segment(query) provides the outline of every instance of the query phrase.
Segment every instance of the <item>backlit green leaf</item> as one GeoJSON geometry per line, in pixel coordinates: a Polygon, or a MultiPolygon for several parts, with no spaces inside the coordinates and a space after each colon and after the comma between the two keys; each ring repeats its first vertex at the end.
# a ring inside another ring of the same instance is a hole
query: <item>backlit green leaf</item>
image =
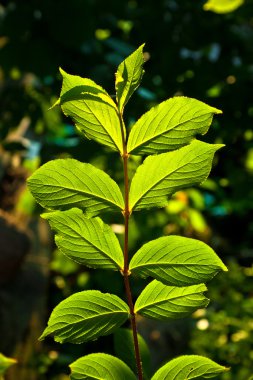
{"type": "Polygon", "coordinates": [[[195,310],[208,306],[209,301],[203,294],[207,289],[204,284],[196,285],[185,287],[181,287],[167,286],[155,280],[147,285],[138,298],[135,304],[135,312],[148,318],[163,320],[182,318],[192,314],[195,310]]]}
{"type": "Polygon", "coordinates": [[[82,380],[86,379],[91,380],[136,380],[136,377],[130,369],[124,362],[117,358],[113,356],[107,354],[101,353],[94,353],[96,354],[91,354],[78,359],[70,365],[71,370],[71,374],[70,376],[71,380],[82,380]]]}
{"type": "MultiPolygon", "coordinates": [[[[120,359],[121,359],[136,373],[137,370],[136,365],[135,352],[134,347],[133,334],[130,329],[123,328],[119,328],[114,334],[114,346],[115,352],[120,359]]],[[[145,341],[139,333],[138,338],[141,359],[142,361],[142,366],[144,374],[144,379],[150,379],[149,372],[150,374],[150,366],[151,358],[149,349],[145,341]]]]}
{"type": "Polygon", "coordinates": [[[93,216],[107,210],[124,209],[124,204],[123,197],[117,184],[104,172],[89,164],[80,162],[73,159],[59,159],[48,162],[41,167],[28,179],[28,185],[32,194],[39,204],[48,209],[58,209],[63,210],[75,207],[83,209],[88,216],[93,216]]]}
{"type": "Polygon", "coordinates": [[[146,209],[154,207],[162,207],[166,205],[170,196],[175,192],[181,189],[202,183],[208,176],[211,169],[213,156],[216,151],[224,145],[217,144],[209,144],[195,140],[189,145],[175,151],[147,157],[142,165],[140,165],[135,174],[132,181],[130,191],[130,210],[135,210],[146,209]]]}
{"type": "Polygon", "coordinates": [[[42,217],[48,220],[52,229],[56,231],[55,241],[59,249],[68,257],[81,264],[95,268],[114,269],[122,269],[124,264],[123,254],[118,240],[110,227],[102,222],[101,218],[95,218],[87,219],[85,217],[80,209],[75,208],[67,211],[59,211],[43,214],[42,217]]]}
{"type": "Polygon", "coordinates": [[[68,74],[61,69],[61,73],[63,77],[63,84],[60,99],[60,104],[65,115],[71,117],[75,123],[77,127],[85,136],[122,153],[123,151],[122,135],[119,116],[116,105],[104,89],[91,80],[68,74]]]}
{"type": "Polygon", "coordinates": [[[115,83],[116,89],[116,96],[120,111],[124,109],[125,104],[126,104],[133,93],[138,87],[141,81],[142,77],[144,73],[143,66],[144,62],[143,51],[144,43],[134,52],[121,63],[118,68],[116,74],[116,79],[115,83]]]}
{"type": "Polygon", "coordinates": [[[231,12],[235,10],[243,4],[244,4],[244,0],[209,0],[203,5],[203,9],[207,11],[212,11],[219,14],[223,14],[231,12]]]}
{"type": "Polygon", "coordinates": [[[177,358],[172,360],[159,369],[154,375],[151,380],[188,380],[192,379],[196,380],[207,379],[215,377],[220,374],[229,370],[229,369],[216,363],[209,359],[201,356],[193,355],[187,356],[181,356],[177,358]]]}
{"type": "Polygon", "coordinates": [[[94,340],[100,336],[108,335],[123,324],[128,318],[128,306],[117,296],[94,290],[89,290],[74,294],[58,304],[53,311],[48,322],[48,326],[44,331],[40,339],[43,339],[50,334],[53,334],[55,341],[59,342],[82,343],[90,340],[94,340]]]}
{"type": "Polygon", "coordinates": [[[214,113],[215,114],[221,113],[221,111],[195,99],[184,97],[174,97],[152,108],[140,118],[132,128],[129,136],[127,149],[130,154],[155,154],[177,149],[189,143],[196,134],[205,134],[211,124],[214,113]]]}
{"type": "Polygon", "coordinates": [[[141,247],[133,257],[130,263],[129,269],[133,275],[137,275],[142,277],[146,277],[150,276],[168,285],[183,286],[198,284],[211,280],[220,270],[228,271],[226,267],[215,253],[209,246],[202,242],[194,239],[177,236],[166,236],[149,242],[141,247]]]}
{"type": "Polygon", "coordinates": [[[2,379],[2,376],[10,366],[17,363],[16,359],[11,358],[7,357],[1,353],[0,354],[0,379],[2,379]]]}

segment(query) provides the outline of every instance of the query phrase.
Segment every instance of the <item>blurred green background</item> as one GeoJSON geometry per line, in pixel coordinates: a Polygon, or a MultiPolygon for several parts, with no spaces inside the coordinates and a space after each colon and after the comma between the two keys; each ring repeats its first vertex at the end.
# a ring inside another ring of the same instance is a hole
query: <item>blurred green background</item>
{"type": "MultiPolygon", "coordinates": [[[[132,254],[145,242],[163,235],[178,234],[203,240],[213,247],[229,268],[229,272],[220,274],[208,285],[211,301],[207,310],[199,310],[190,319],[164,324],[139,319],[139,329],[150,346],[152,371],[176,355],[192,353],[204,355],[224,365],[231,367],[231,371],[220,376],[221,380],[249,380],[253,373],[253,154],[253,1],[230,0],[231,9],[219,9],[223,1],[204,1],[176,0],[71,0],[0,1],[0,275],[0,352],[17,359],[18,364],[9,369],[5,379],[12,380],[68,380],[68,364],[80,356],[92,352],[102,351],[114,354],[113,338],[109,336],[84,345],[57,344],[50,338],[43,342],[37,341],[53,308],[60,300],[77,290],[98,289],[123,296],[124,292],[122,280],[118,274],[89,270],[69,261],[56,251],[47,223],[39,218],[41,211],[26,189],[25,180],[39,165],[57,157],[73,157],[92,164],[104,170],[122,185],[122,164],[118,156],[92,141],[85,140],[77,134],[70,120],[65,118],[58,108],[47,111],[60,94],[61,80],[59,66],[69,73],[91,78],[114,95],[114,75],[118,63],[145,41],[146,72],[141,86],[126,108],[126,122],[129,126],[152,106],[172,96],[183,95],[196,98],[222,110],[224,115],[216,117],[208,134],[200,138],[205,142],[227,144],[216,156],[210,178],[200,187],[177,193],[165,209],[138,213],[132,218],[130,229],[130,248],[132,254]],[[212,2],[218,4],[218,8],[212,8],[212,2]]],[[[115,214],[102,217],[111,225],[122,241],[122,217],[115,214]]],[[[140,162],[138,156],[130,160],[131,175],[140,162]]],[[[134,297],[138,294],[143,284],[136,281],[133,285],[134,297]]]]}

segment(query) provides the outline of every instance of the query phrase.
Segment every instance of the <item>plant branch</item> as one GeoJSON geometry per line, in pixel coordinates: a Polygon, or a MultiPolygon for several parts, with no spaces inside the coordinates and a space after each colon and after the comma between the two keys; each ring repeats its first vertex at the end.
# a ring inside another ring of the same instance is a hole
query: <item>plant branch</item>
{"type": "Polygon", "coordinates": [[[129,272],[128,242],[129,234],[129,220],[130,216],[129,203],[129,189],[128,166],[128,156],[125,138],[124,137],[124,132],[122,114],[120,114],[120,118],[121,128],[123,143],[123,156],[124,179],[125,206],[124,213],[125,228],[124,241],[124,266],[122,274],[123,274],[124,280],[125,289],[129,308],[130,311],[131,325],[133,336],[135,355],[138,376],[138,380],[143,380],[143,372],[138,339],[137,332],[136,318],[135,315],[129,278],[130,273],[129,272]]]}

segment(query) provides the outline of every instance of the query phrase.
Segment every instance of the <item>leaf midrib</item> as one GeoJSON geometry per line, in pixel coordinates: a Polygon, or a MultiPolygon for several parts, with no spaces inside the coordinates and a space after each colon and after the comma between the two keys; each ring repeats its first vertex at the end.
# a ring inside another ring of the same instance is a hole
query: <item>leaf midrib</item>
{"type": "Polygon", "coordinates": [[[202,295],[205,290],[204,289],[201,291],[197,291],[193,293],[189,293],[185,295],[176,296],[172,298],[166,299],[164,299],[160,301],[155,301],[149,304],[147,304],[136,310],[135,311],[137,312],[145,308],[149,308],[151,306],[156,306],[167,302],[167,303],[175,300],[178,299],[189,296],[201,293],[202,293],[202,295]]]}
{"type": "MultiPolygon", "coordinates": [[[[106,312],[97,314],[89,317],[81,316],[79,314],[75,314],[73,315],[78,316],[83,319],[71,323],[71,325],[81,324],[87,321],[88,320],[94,320],[104,318],[105,316],[109,316],[117,314],[122,314],[127,315],[129,314],[128,311],[121,310],[117,310],[117,311],[106,312]]],[[[68,326],[70,323],[68,322],[61,322],[65,324],[64,325],[64,326],[68,326]]],[[[61,311],[62,311],[65,309],[69,309],[68,307],[64,307],[61,311]]],[[[56,322],[53,324],[57,324],[60,323],[60,322],[56,322]]],[[[67,314],[71,316],[73,313],[71,314],[67,314]]],[[[59,317],[54,317],[56,319],[59,317]]],[[[61,318],[62,318],[61,314],[60,317],[61,318]]],[[[53,326],[52,324],[51,328],[53,326]]],[[[87,310],[89,310],[88,308],[87,310]]]]}
{"type": "MultiPolygon", "coordinates": [[[[128,94],[127,92],[125,100],[128,98],[129,98],[129,92],[131,89],[132,84],[134,81],[133,82],[134,76],[134,75],[131,76],[131,80],[127,82],[129,82],[128,94]]],[[[138,56],[136,55],[135,63],[134,64],[134,68],[132,69],[132,73],[134,73],[137,66],[138,66],[137,64],[138,56]]],[[[142,71],[142,68],[141,69],[142,71]]]]}
{"type": "Polygon", "coordinates": [[[149,263],[145,264],[145,263],[140,265],[136,265],[133,267],[130,266],[130,270],[133,270],[137,268],[152,266],[160,267],[161,266],[173,266],[177,267],[184,266],[182,267],[189,266],[204,266],[208,267],[212,266],[213,267],[217,267],[214,265],[209,263],[205,264],[188,263],[189,262],[183,263],[176,263],[158,262],[151,262],[153,263],[149,263]]]}
{"type": "MultiPolygon", "coordinates": [[[[76,189],[70,188],[66,186],[63,187],[63,186],[55,184],[51,185],[50,185],[47,184],[42,186],[47,187],[54,187],[59,188],[63,190],[65,190],[65,189],[71,192],[74,192],[83,194],[92,195],[93,198],[101,199],[108,203],[118,206],[119,208],[123,210],[119,204],[114,202],[111,200],[107,199],[102,196],[97,195],[93,193],[79,189],[76,189]]],[[[36,180],[39,182],[41,182],[38,179],[36,180]]]]}

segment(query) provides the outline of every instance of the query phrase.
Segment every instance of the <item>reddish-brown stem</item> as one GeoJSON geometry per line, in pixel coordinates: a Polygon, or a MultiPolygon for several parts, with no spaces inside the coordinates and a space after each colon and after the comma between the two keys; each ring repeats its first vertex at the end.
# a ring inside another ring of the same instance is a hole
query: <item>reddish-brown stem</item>
{"type": "Polygon", "coordinates": [[[124,267],[122,273],[124,278],[124,282],[127,299],[128,304],[130,313],[131,327],[133,335],[134,346],[136,362],[138,376],[138,380],[143,380],[143,375],[141,358],[138,339],[137,333],[137,329],[136,320],[134,309],[129,278],[129,263],[128,250],[129,222],[130,215],[129,204],[129,189],[128,166],[128,157],[125,139],[124,134],[122,115],[120,113],[121,130],[122,134],[123,146],[123,154],[124,180],[125,200],[124,219],[125,223],[124,246],[124,267]]]}

